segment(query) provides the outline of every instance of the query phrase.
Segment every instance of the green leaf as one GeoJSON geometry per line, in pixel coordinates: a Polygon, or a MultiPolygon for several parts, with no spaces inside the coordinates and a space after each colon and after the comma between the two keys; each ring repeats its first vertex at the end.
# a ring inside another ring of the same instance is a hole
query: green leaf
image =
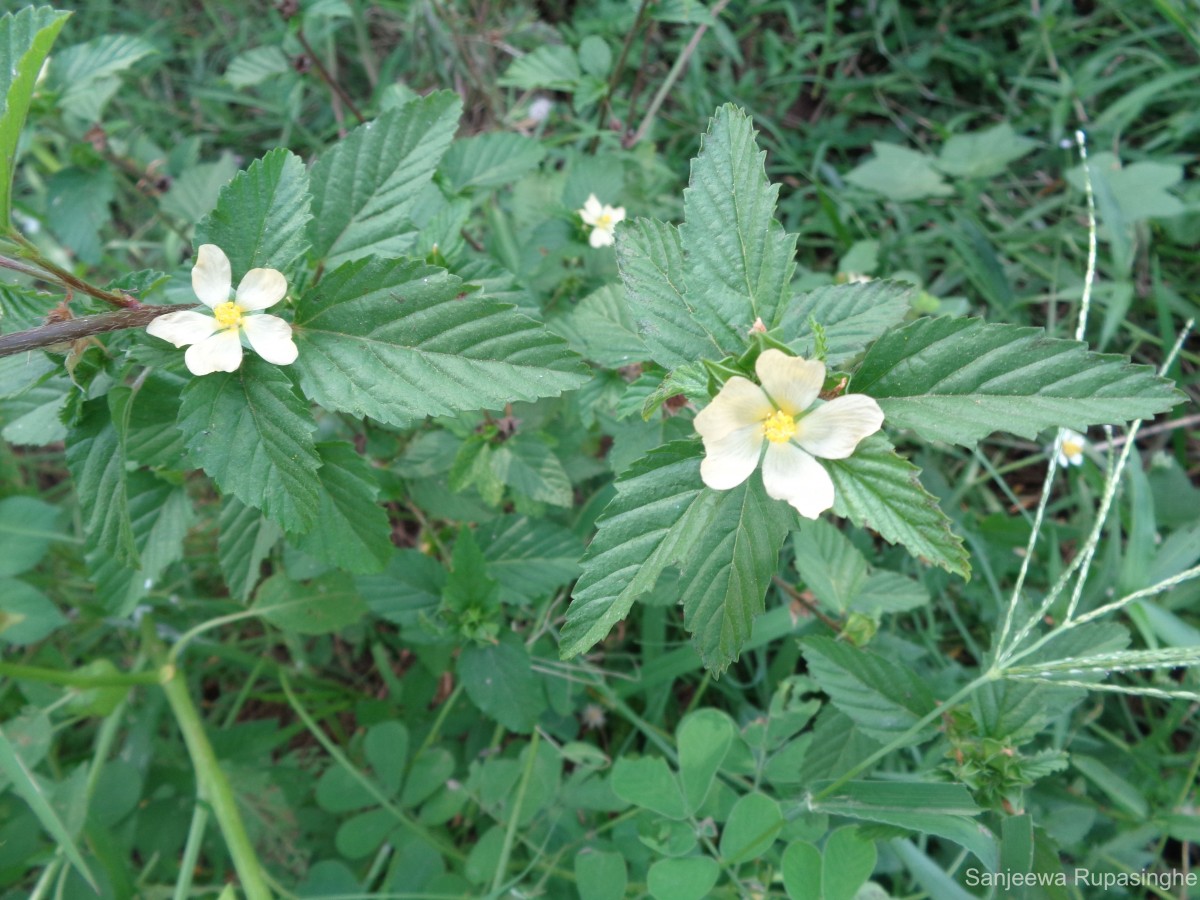
{"type": "MultiPolygon", "coordinates": [[[[811,637],[803,642],[810,673],[836,706],[852,719],[866,734],[884,743],[898,738],[919,720],[936,709],[936,702],[925,681],[901,663],[826,637],[811,637]]],[[[934,729],[908,738],[908,743],[919,743],[935,735],[934,729]]]]}
{"type": "Polygon", "coordinates": [[[483,712],[511,731],[526,734],[531,732],[545,708],[545,695],[541,684],[533,673],[528,652],[515,634],[503,634],[497,644],[467,646],[460,655],[457,666],[457,675],[471,701],[483,712]]]}
{"type": "Polygon", "coordinates": [[[804,521],[793,536],[795,567],[808,588],[823,605],[838,613],[845,613],[867,579],[868,565],[864,556],[837,527],[826,520],[804,521]]]}
{"type": "Polygon", "coordinates": [[[970,576],[970,563],[960,537],[954,533],[949,519],[919,481],[919,469],[897,454],[888,440],[879,433],[862,442],[853,455],[843,460],[822,460],[835,485],[834,513],[849,518],[856,526],[873,529],[889,542],[903,544],[912,555],[966,578],[970,576]]]}
{"type": "Polygon", "coordinates": [[[128,476],[127,493],[132,532],[140,563],[137,567],[126,566],[103,548],[89,547],[87,558],[89,574],[96,587],[96,595],[110,615],[121,617],[130,614],[140,600],[148,594],[167,567],[183,557],[183,541],[194,519],[192,506],[185,490],[144,471],[134,471],[128,476]]]}
{"type": "Polygon", "coordinates": [[[654,220],[640,218],[623,224],[616,232],[616,252],[618,267],[626,292],[628,309],[651,358],[668,369],[694,362],[701,357],[719,358],[725,355],[720,349],[721,345],[698,320],[695,311],[685,297],[685,260],[678,230],[674,226],[654,220]]]}
{"type": "Polygon", "coordinates": [[[198,222],[212,211],[217,204],[222,188],[238,175],[238,166],[233,153],[222,153],[217,160],[190,166],[174,179],[169,190],[160,199],[160,208],[163,213],[173,217],[188,225],[198,222]]]}
{"type": "Polygon", "coordinates": [[[709,896],[720,875],[720,866],[715,860],[704,856],[694,856],[680,859],[660,859],[651,866],[647,875],[647,884],[651,895],[657,900],[700,900],[709,896]]]}
{"type": "Polygon", "coordinates": [[[1031,440],[1046,428],[1060,426],[1082,431],[1095,424],[1118,424],[1170,410],[1181,398],[1169,382],[1156,376],[1150,367],[1130,365],[1126,358],[1089,352],[1082,342],[1047,338],[1041,328],[987,323],[977,318],[922,318],[879,339],[868,352],[852,384],[855,391],[871,394],[879,403],[891,427],[910,428],[925,438],[972,446],[988,434],[1001,429],[1031,440]]]}
{"type": "MultiPolygon", "coordinates": [[[[850,782],[840,787],[831,796],[809,801],[811,809],[829,814],[898,826],[920,833],[934,834],[959,844],[972,852],[990,871],[995,871],[998,854],[996,838],[986,827],[970,818],[981,812],[972,799],[969,791],[962,785],[927,782],[850,782]]],[[[812,785],[815,793],[820,793],[821,784],[812,785]]]]}
{"type": "Polygon", "coordinates": [[[315,445],[322,462],[317,474],[320,485],[320,505],[313,528],[302,536],[292,539],[293,544],[308,555],[352,573],[364,574],[382,571],[391,557],[394,548],[390,539],[391,530],[386,512],[376,501],[379,488],[371,467],[350,445],[343,442],[329,442],[315,445]]]}
{"type": "Polygon", "coordinates": [[[729,104],[719,108],[702,140],[700,153],[692,164],[689,186],[684,192],[684,222],[679,231],[688,266],[687,300],[697,311],[698,318],[726,352],[736,354],[745,349],[748,331],[758,318],[769,328],[779,325],[794,269],[796,236],[787,234],[773,216],[780,186],[769,184],[764,168],[765,152],[758,149],[751,120],[743,111],[729,104]]]}
{"type": "Polygon", "coordinates": [[[254,507],[242,503],[237,497],[231,495],[223,498],[218,523],[218,563],[232,596],[244,601],[249,598],[260,578],[261,564],[282,535],[282,529],[254,507]]]}
{"type": "Polygon", "coordinates": [[[875,154],[874,158],[859,165],[845,176],[845,180],[852,184],[882,195],[892,201],[903,202],[933,197],[947,196],[953,193],[935,167],[935,159],[924,154],[901,146],[875,140],[872,144],[875,154]]]}
{"type": "Polygon", "coordinates": [[[546,520],[504,516],[480,526],[476,534],[486,560],[486,572],[499,583],[502,602],[522,604],[545,597],[577,577],[583,549],[581,539],[568,529],[546,520]]]}
{"type": "Polygon", "coordinates": [[[462,139],[452,144],[446,153],[439,168],[454,193],[474,188],[498,187],[513,183],[537,167],[545,157],[546,151],[541,143],[522,135],[509,132],[493,132],[462,139]]]}
{"type": "Polygon", "coordinates": [[[572,348],[585,357],[610,368],[617,368],[638,362],[648,357],[647,349],[638,333],[638,329],[621,288],[616,285],[608,285],[581,299],[571,311],[548,322],[550,329],[567,339],[572,348]]]}
{"type": "Polygon", "coordinates": [[[224,491],[257,508],[290,531],[303,532],[312,527],[320,507],[320,490],[314,474],[322,463],[310,434],[316,427],[306,403],[296,396],[291,381],[276,367],[249,355],[234,373],[216,373],[192,379],[182,393],[178,425],[186,436],[190,458],[200,465],[224,491]]]}
{"type": "MultiPolygon", "coordinates": [[[[1167,189],[1179,185],[1184,179],[1183,165],[1147,160],[1124,166],[1116,156],[1108,151],[1092,155],[1088,164],[1097,193],[1102,189],[1116,205],[1119,219],[1129,223],[1154,218],[1164,218],[1182,214],[1188,207],[1167,189]]],[[[1067,181],[1078,190],[1084,189],[1083,167],[1079,166],[1066,173],[1067,181]]],[[[1120,227],[1120,222],[1106,221],[1106,227],[1120,227]]]]}
{"type": "Polygon", "coordinates": [[[418,627],[423,615],[431,615],[440,604],[447,579],[446,571],[438,561],[413,549],[396,550],[385,571],[377,575],[360,576],[356,581],[363,598],[372,612],[383,619],[405,627],[418,627]]]}
{"type": "Polygon", "coordinates": [[[510,86],[528,90],[540,88],[573,92],[582,74],[574,49],[561,45],[543,45],[531,52],[514,60],[497,83],[501,86],[510,86]]]}
{"type": "Polygon", "coordinates": [[[67,622],[52,601],[34,587],[22,581],[0,576],[0,642],[21,645],[36,643],[67,622]]]}
{"type": "Polygon", "coordinates": [[[284,148],[277,148],[253,163],[221,190],[215,209],[196,226],[195,245],[210,243],[221,248],[229,259],[235,283],[251,269],[263,267],[284,271],[308,250],[307,223],[312,217],[308,173],[301,159],[284,148]]]}
{"type": "Polygon", "coordinates": [[[634,602],[653,588],[664,568],[680,564],[714,517],[719,494],[705,488],[699,476],[699,444],[694,441],[678,441],[663,446],[630,467],[616,482],[617,494],[597,522],[598,530],[583,561],[583,573],[577,583],[560,639],[562,657],[566,659],[585,651],[607,634],[611,627],[627,615],[634,602]]]}
{"type": "Polygon", "coordinates": [[[11,496],[0,501],[0,576],[9,576],[19,574],[36,566],[44,556],[52,540],[63,540],[66,536],[57,526],[60,514],[58,508],[30,496],[11,496]]]}
{"type": "Polygon", "coordinates": [[[65,246],[69,248],[81,261],[95,265],[99,262],[102,250],[101,231],[112,219],[110,204],[114,201],[116,187],[112,169],[106,167],[90,170],[77,167],[68,167],[55,172],[46,182],[47,225],[65,246]]]}
{"type": "Polygon", "coordinates": [[[242,88],[256,85],[268,79],[293,71],[288,58],[281,47],[277,45],[268,45],[250,49],[235,56],[229,63],[225,71],[224,79],[235,88],[242,88]]]}
{"type": "Polygon", "coordinates": [[[1000,315],[1011,316],[1016,299],[1014,290],[1005,271],[1003,263],[989,238],[973,217],[964,213],[954,215],[953,225],[946,230],[946,234],[958,255],[964,270],[972,284],[992,308],[1000,315]]]}
{"type": "Polygon", "coordinates": [[[754,618],[763,612],[765,595],[778,565],[778,555],[793,516],[785,502],[768,498],[757,473],[730,491],[715,492],[718,498],[709,522],[692,543],[685,561],[680,566],[680,583],[685,625],[706,667],[719,673],[737,658],[750,633],[754,618]]]}
{"type": "Polygon", "coordinates": [[[735,865],[764,855],[770,848],[784,824],[784,819],[777,801],[763,793],[748,793],[737,800],[730,813],[721,835],[720,852],[726,862],[735,865]]]}
{"type": "Polygon", "coordinates": [[[568,508],[575,502],[570,480],[560,460],[545,444],[535,438],[518,435],[492,451],[490,465],[497,478],[516,493],[533,500],[568,508]]]}
{"type": "Polygon", "coordinates": [[[181,392],[190,379],[162,369],[149,369],[133,398],[126,439],[126,451],[128,458],[142,465],[180,470],[187,468],[185,460],[186,443],[183,435],[175,425],[178,416],[181,392]]]}
{"type": "Polygon", "coordinates": [[[413,243],[416,230],[411,218],[415,201],[429,183],[454,134],[461,111],[461,101],[455,92],[439,91],[386,112],[373,121],[357,128],[320,158],[312,169],[313,212],[312,253],[330,268],[364,256],[391,257],[403,254],[413,243]]]}
{"type": "Polygon", "coordinates": [[[112,388],[106,397],[82,403],[79,421],[69,435],[66,457],[81,508],[84,532],[92,545],[111,554],[121,563],[136,567],[138,558],[129,517],[125,445],[124,437],[131,393],[129,387],[112,388]]]}
{"type": "Polygon", "coordinates": [[[0,18],[0,233],[10,228],[11,193],[19,135],[32,100],[37,78],[55,40],[70,14],[47,7],[27,7],[14,14],[8,13],[0,18]]]}
{"type": "Polygon", "coordinates": [[[505,304],[464,295],[462,282],[444,271],[418,262],[370,259],[347,263],[331,273],[303,297],[296,312],[296,340],[301,352],[295,365],[307,395],[323,406],[395,425],[407,425],[419,418],[465,410],[502,408],[506,403],[557,395],[584,382],[586,375],[564,341],[505,304]]]}
{"type": "Polygon", "coordinates": [[[822,874],[823,900],[854,900],[855,895],[873,872],[877,859],[875,843],[859,837],[857,828],[843,827],[834,831],[827,840],[824,848],[822,874]]]}
{"type": "Polygon", "coordinates": [[[330,573],[303,584],[292,581],[283,575],[275,575],[262,584],[250,608],[276,627],[288,633],[310,635],[330,633],[356,623],[366,612],[366,607],[348,576],[341,573],[330,573]]]}
{"type": "Polygon", "coordinates": [[[624,857],[620,853],[596,851],[588,846],[574,856],[574,869],[580,900],[625,900],[628,881],[628,874],[624,857]]]}
{"type": "Polygon", "coordinates": [[[47,78],[48,87],[59,93],[58,105],[64,112],[90,122],[99,122],[104,107],[121,83],[115,76],[143,58],[157,52],[152,44],[140,37],[120,34],[100,36],[86,42],[68,47],[53,56],[47,78]]]}
{"type": "Polygon", "coordinates": [[[718,709],[701,709],[689,714],[681,722],[675,734],[679,757],[679,775],[688,814],[694,814],[703,804],[718,770],[732,744],[737,727],[727,714],[718,709]]]}
{"type": "Polygon", "coordinates": [[[685,800],[674,775],[665,761],[660,757],[633,758],[622,756],[615,761],[611,781],[613,792],[622,799],[641,808],[651,810],[668,819],[679,820],[686,818],[688,814],[685,800]]]}
{"type": "Polygon", "coordinates": [[[780,865],[784,886],[788,896],[792,900],[822,900],[821,891],[823,858],[819,849],[811,843],[797,840],[787,845],[782,855],[780,865]]]}
{"type": "Polygon", "coordinates": [[[873,280],[868,282],[822,286],[791,299],[784,312],[779,334],[798,355],[808,358],[814,357],[815,341],[810,322],[815,321],[824,331],[827,347],[826,362],[833,367],[859,356],[866,346],[889,328],[902,322],[910,307],[917,289],[906,283],[882,280],[873,280]]]}
{"type": "Polygon", "coordinates": [[[1037,141],[1017,135],[1010,124],[1005,122],[984,130],[963,134],[953,135],[943,146],[935,164],[942,171],[954,177],[967,178],[989,178],[1003,174],[1012,162],[1028,154],[1037,146],[1037,141]]]}

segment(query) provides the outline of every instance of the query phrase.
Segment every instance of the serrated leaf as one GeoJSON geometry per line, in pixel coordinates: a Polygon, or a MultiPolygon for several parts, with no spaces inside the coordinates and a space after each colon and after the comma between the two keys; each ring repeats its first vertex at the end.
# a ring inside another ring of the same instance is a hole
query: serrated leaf
{"type": "Polygon", "coordinates": [[[1032,151],[1037,145],[1036,141],[1017,135],[1010,124],[1006,122],[990,128],[970,133],[953,135],[942,147],[936,164],[939,169],[952,176],[967,178],[987,178],[1003,174],[1011,163],[1032,151]]]}
{"type": "Polygon", "coordinates": [[[127,387],[115,387],[104,397],[82,403],[79,421],[69,434],[66,455],[80,505],[84,532],[92,545],[112,555],[122,564],[137,566],[138,556],[130,521],[127,490],[125,436],[131,391],[127,387]]]}
{"type": "Polygon", "coordinates": [[[815,344],[810,321],[815,321],[824,331],[827,348],[826,362],[834,367],[859,355],[869,344],[889,328],[902,322],[910,307],[917,288],[901,282],[873,280],[868,282],[824,286],[792,298],[784,311],[778,335],[799,355],[809,359],[813,356],[815,344]]]}
{"type": "Polygon", "coordinates": [[[838,613],[845,613],[866,582],[868,569],[867,560],[842,532],[830,522],[818,519],[801,523],[801,527],[793,536],[795,567],[808,588],[824,606],[838,613]]]}
{"type": "Polygon", "coordinates": [[[1150,367],[1131,365],[1126,358],[1089,352],[1082,342],[1047,338],[1041,328],[987,323],[977,318],[923,318],[881,337],[868,352],[852,384],[855,391],[871,394],[880,404],[888,426],[910,428],[925,438],[972,446],[992,432],[1001,429],[1031,440],[1046,428],[1061,426],[1082,432],[1095,424],[1116,424],[1165,412],[1182,399],[1169,382],[1156,376],[1150,367]]]}
{"type": "Polygon", "coordinates": [[[686,262],[678,229],[669,224],[650,219],[639,218],[623,225],[616,233],[616,252],[618,267],[628,299],[628,308],[651,358],[668,369],[693,362],[702,357],[722,358],[721,344],[698,319],[686,296],[685,276],[686,262]]]}
{"type": "Polygon", "coordinates": [[[498,81],[498,85],[529,89],[542,88],[567,91],[573,91],[582,75],[576,53],[572,48],[561,45],[543,45],[531,52],[514,60],[498,81]]]}
{"type": "Polygon", "coordinates": [[[648,357],[647,348],[638,333],[638,329],[621,288],[616,285],[608,285],[581,299],[571,311],[548,322],[550,329],[563,336],[575,350],[586,358],[611,368],[627,366],[648,357]]]}
{"type": "Polygon", "coordinates": [[[570,481],[562,463],[549,447],[537,439],[516,436],[491,452],[490,465],[497,478],[516,493],[532,500],[564,507],[571,506],[574,498],[570,481]]]}
{"type": "Polygon", "coordinates": [[[229,258],[235,283],[251,269],[261,267],[285,270],[308,250],[307,224],[312,217],[308,173],[302,161],[288,150],[279,147],[253,163],[221,190],[215,209],[196,226],[195,245],[210,243],[221,248],[229,258]]]}
{"type": "Polygon", "coordinates": [[[293,544],[308,555],[355,574],[365,574],[383,571],[393,552],[387,513],[375,502],[379,488],[369,464],[345,442],[326,442],[315,446],[322,462],[317,474],[320,486],[320,505],[313,528],[302,536],[291,539],[293,544]]]}
{"type": "Polygon", "coordinates": [[[163,213],[174,217],[189,226],[199,221],[213,210],[219,198],[221,189],[238,175],[238,166],[233,153],[224,153],[215,161],[190,166],[173,180],[170,188],[160,199],[160,208],[163,213]]]}
{"type": "Polygon", "coordinates": [[[178,416],[181,390],[188,384],[186,378],[162,369],[149,369],[133,399],[126,439],[126,451],[129,459],[146,466],[161,467],[178,470],[184,468],[185,441],[183,435],[175,426],[178,416]]]}
{"type": "Polygon", "coordinates": [[[597,522],[598,530],[583,561],[583,573],[576,585],[560,639],[562,658],[567,659],[585,651],[607,634],[611,627],[626,616],[635,601],[653,588],[664,568],[680,564],[716,514],[719,494],[704,487],[699,470],[700,445],[694,441],[678,441],[660,447],[635,464],[616,480],[617,494],[597,522]]]}
{"type": "Polygon", "coordinates": [[[481,525],[476,534],[487,563],[487,573],[499,583],[501,601],[511,603],[526,603],[545,596],[577,577],[583,548],[581,540],[571,531],[550,521],[506,516],[481,525]]]}
{"type": "Polygon", "coordinates": [[[736,659],[749,636],[754,618],[763,612],[765,595],[778,564],[778,555],[792,517],[785,503],[767,497],[757,472],[735,489],[716,492],[717,500],[706,527],[697,535],[680,567],[680,599],[684,613],[684,623],[707,669],[719,673],[736,659]]]}
{"type": "Polygon", "coordinates": [[[291,581],[284,575],[276,575],[264,582],[257,593],[251,608],[274,626],[286,632],[309,635],[330,633],[355,623],[366,613],[366,607],[356,590],[350,577],[341,573],[329,573],[304,584],[291,581]]]}
{"type": "Polygon", "coordinates": [[[114,77],[143,58],[157,52],[148,41],[133,35],[102,35],[86,42],[68,47],[54,55],[47,78],[49,86],[60,93],[58,104],[63,111],[89,121],[99,121],[104,106],[119,85],[119,80],[114,77]]]}
{"type": "Polygon", "coordinates": [[[537,167],[545,157],[546,151],[541,143],[522,135],[509,132],[492,132],[463,139],[454,143],[446,153],[439,168],[454,193],[473,188],[496,187],[511,184],[537,167]]]}
{"type": "Polygon", "coordinates": [[[31,102],[37,78],[55,40],[70,14],[47,7],[27,7],[14,14],[8,13],[0,18],[0,232],[7,231],[10,226],[11,191],[19,136],[31,102]]]}
{"type": "Polygon", "coordinates": [[[693,160],[689,185],[684,192],[684,222],[678,230],[688,263],[687,301],[697,312],[698,318],[726,352],[736,354],[745,349],[748,331],[758,318],[770,329],[780,322],[795,265],[796,236],[787,234],[773,216],[780,187],[769,183],[764,168],[765,152],[758,149],[750,118],[739,108],[729,105],[719,108],[702,140],[699,156],[693,160]]]}
{"type": "MultiPolygon", "coordinates": [[[[809,672],[838,708],[851,718],[867,735],[884,742],[894,741],[919,720],[936,708],[936,702],[925,681],[901,663],[826,637],[811,637],[803,642],[809,672]]],[[[931,731],[908,738],[908,743],[926,741],[935,734],[931,731]]]]}
{"type": "Polygon", "coordinates": [[[931,157],[905,147],[880,141],[872,141],[875,157],[859,165],[845,176],[845,181],[880,194],[890,200],[902,202],[950,195],[953,191],[935,167],[935,160],[931,157]]]}
{"type": "Polygon", "coordinates": [[[416,229],[410,218],[414,202],[430,181],[455,132],[462,105],[457,94],[443,90],[407,103],[354,130],[317,161],[312,170],[313,210],[312,253],[331,268],[343,262],[367,256],[400,256],[412,245],[416,229]]]}
{"type": "Polygon", "coordinates": [[[922,486],[918,478],[920,470],[895,452],[890,442],[879,433],[864,440],[849,459],[822,461],[835,485],[834,513],[848,518],[857,526],[874,530],[891,543],[902,544],[912,555],[966,578],[970,576],[970,563],[961,538],[954,532],[950,521],[933,496],[922,486]]]}
{"type": "Polygon", "coordinates": [[[327,408],[375,418],[387,424],[405,425],[429,415],[442,415],[462,410],[499,409],[509,402],[556,395],[585,381],[586,374],[563,340],[505,304],[464,295],[462,282],[442,270],[417,262],[371,259],[347,263],[326,276],[298,305],[295,323],[299,357],[295,365],[307,395],[327,408]]]}
{"type": "Polygon", "coordinates": [[[363,599],[374,614],[386,620],[405,627],[418,626],[423,615],[431,615],[440,604],[447,579],[447,572],[437,560],[411,549],[400,549],[395,551],[386,569],[377,575],[359,576],[356,583],[363,599]]]}
{"type": "Polygon", "coordinates": [[[236,89],[256,85],[272,77],[286,73],[292,69],[287,56],[279,45],[270,45],[253,48],[238,54],[229,62],[223,78],[236,89]]]}
{"type": "Polygon", "coordinates": [[[243,601],[247,600],[258,583],[262,562],[282,535],[282,529],[256,509],[243,503],[233,495],[223,497],[218,523],[218,564],[233,597],[243,601]]]}
{"type": "Polygon", "coordinates": [[[301,533],[311,528],[320,507],[320,492],[314,475],[321,463],[310,433],[316,428],[307,404],[295,395],[291,381],[276,367],[248,355],[234,373],[216,373],[193,379],[182,392],[178,424],[186,438],[190,459],[203,468],[224,491],[257,508],[288,530],[301,533]]]}
{"type": "Polygon", "coordinates": [[[112,170],[107,167],[90,170],[77,167],[67,167],[55,172],[46,182],[47,201],[46,224],[66,247],[84,262],[92,264],[99,262],[102,248],[100,232],[112,219],[110,207],[115,195],[115,181],[112,170]]]}
{"type": "Polygon", "coordinates": [[[503,634],[498,643],[486,645],[471,645],[462,650],[457,665],[457,676],[471,701],[483,712],[511,731],[526,734],[532,730],[546,705],[544,692],[532,669],[528,651],[515,634],[503,634]]]}
{"type": "Polygon", "coordinates": [[[131,527],[140,565],[136,568],[125,565],[104,549],[90,548],[87,557],[89,574],[96,587],[96,596],[109,614],[118,617],[128,616],[141,599],[152,590],[167,567],[183,557],[183,541],[194,519],[192,505],[185,491],[146,472],[139,471],[129,474],[127,491],[131,527]]]}

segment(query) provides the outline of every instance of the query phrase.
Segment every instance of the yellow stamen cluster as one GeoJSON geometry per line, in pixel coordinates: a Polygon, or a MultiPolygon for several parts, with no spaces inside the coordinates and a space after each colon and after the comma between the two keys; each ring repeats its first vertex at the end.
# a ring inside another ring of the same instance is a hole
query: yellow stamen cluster
{"type": "Polygon", "coordinates": [[[769,442],[776,443],[783,443],[789,441],[796,432],[797,428],[794,417],[781,410],[777,410],[763,422],[764,435],[769,442]]]}
{"type": "Polygon", "coordinates": [[[1082,454],[1083,448],[1079,445],[1069,440],[1065,440],[1062,444],[1062,450],[1063,454],[1070,458],[1082,454]]]}
{"type": "Polygon", "coordinates": [[[241,307],[232,301],[228,301],[217,306],[213,309],[214,316],[220,328],[225,329],[236,328],[240,326],[243,315],[241,307]]]}

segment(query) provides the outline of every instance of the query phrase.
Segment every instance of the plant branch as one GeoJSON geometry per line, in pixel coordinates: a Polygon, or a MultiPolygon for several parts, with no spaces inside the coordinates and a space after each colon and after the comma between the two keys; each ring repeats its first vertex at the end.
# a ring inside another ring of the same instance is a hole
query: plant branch
{"type": "Polygon", "coordinates": [[[330,72],[307,40],[302,28],[297,30],[297,38],[308,56],[316,67],[320,76],[334,93],[350,110],[360,123],[364,123],[366,119],[345,90],[330,72]]]}
{"type": "Polygon", "coordinates": [[[10,237],[23,247],[31,258],[32,265],[0,255],[0,267],[19,272],[41,280],[51,280],[56,281],[71,291],[84,294],[121,308],[138,308],[141,304],[135,299],[122,291],[111,291],[99,288],[84,281],[73,274],[40,256],[34,247],[18,234],[10,233],[10,237]]]}
{"type": "Polygon", "coordinates": [[[195,308],[196,304],[153,306],[138,305],[110,313],[104,313],[54,322],[28,330],[0,336],[0,357],[42,348],[99,334],[130,328],[144,327],[160,316],[168,313],[195,308]]]}

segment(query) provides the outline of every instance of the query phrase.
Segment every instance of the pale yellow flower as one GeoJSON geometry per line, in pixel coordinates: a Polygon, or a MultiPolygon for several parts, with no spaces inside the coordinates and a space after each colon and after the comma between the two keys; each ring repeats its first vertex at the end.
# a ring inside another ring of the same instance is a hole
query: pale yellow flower
{"type": "Polygon", "coordinates": [[[704,443],[705,457],[701,465],[702,480],[709,488],[726,491],[746,481],[762,459],[763,486],[770,497],[786,501],[805,517],[814,519],[834,504],[834,487],[831,477],[816,458],[842,459],[850,456],[863,439],[879,430],[885,416],[875,400],[862,394],[846,395],[818,404],[818,397],[825,379],[824,363],[792,356],[770,348],[759,355],[755,369],[761,386],[741,376],[731,377],[695,420],[695,426],[704,443]]]}
{"type": "Polygon", "coordinates": [[[240,366],[243,354],[242,339],[263,359],[278,366],[293,363],[298,354],[289,323],[278,317],[260,312],[284,299],[287,287],[285,277],[275,269],[255,268],[246,273],[231,300],[232,275],[230,261],[220,248],[210,243],[199,246],[192,274],[193,289],[206,308],[205,312],[186,310],[159,316],[147,326],[147,333],[171,342],[177,347],[191,345],[185,355],[185,364],[194,375],[202,376],[216,371],[233,372],[240,366]]]}
{"type": "Polygon", "coordinates": [[[613,207],[606,204],[602,205],[594,194],[590,194],[585,202],[584,207],[577,211],[585,225],[593,226],[589,238],[589,244],[594,248],[598,248],[612,245],[615,239],[614,232],[616,224],[625,220],[626,212],[623,207],[613,207]]]}
{"type": "Polygon", "coordinates": [[[1077,466],[1082,465],[1084,458],[1083,454],[1087,444],[1086,439],[1078,433],[1064,428],[1057,458],[1060,466],[1072,465],[1077,466]]]}

